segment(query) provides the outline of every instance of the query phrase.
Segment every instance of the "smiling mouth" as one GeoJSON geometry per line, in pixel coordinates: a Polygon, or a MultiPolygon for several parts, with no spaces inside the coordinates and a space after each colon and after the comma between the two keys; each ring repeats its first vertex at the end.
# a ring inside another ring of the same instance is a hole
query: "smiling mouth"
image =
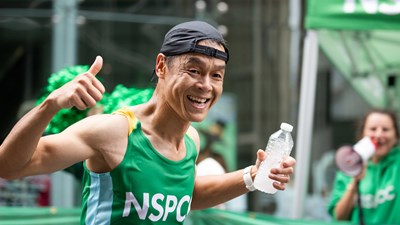
{"type": "Polygon", "coordinates": [[[193,96],[188,96],[188,99],[193,102],[197,104],[204,104],[206,103],[211,99],[207,98],[201,98],[193,96]]]}
{"type": "Polygon", "coordinates": [[[377,141],[377,146],[380,147],[378,146],[383,146],[385,143],[381,141],[377,141]]]}

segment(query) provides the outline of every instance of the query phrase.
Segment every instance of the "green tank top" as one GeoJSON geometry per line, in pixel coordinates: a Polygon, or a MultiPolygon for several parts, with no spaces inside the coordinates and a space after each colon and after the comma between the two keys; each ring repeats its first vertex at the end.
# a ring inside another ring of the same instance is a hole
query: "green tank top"
{"type": "MultiPolygon", "coordinates": [[[[195,161],[197,156],[197,152],[194,141],[186,134],[184,138],[186,149],[186,157],[179,161],[173,161],[166,158],[157,152],[152,146],[150,142],[145,136],[142,131],[140,122],[136,120],[135,127],[129,135],[127,149],[124,157],[121,163],[114,169],[110,172],[101,174],[92,172],[84,165],[82,205],[83,209],[81,217],[81,224],[91,225],[108,224],[112,225],[147,224],[182,224],[189,211],[194,187],[195,171],[195,161]]],[[[128,120],[134,120],[134,118],[128,115],[128,120]]]]}

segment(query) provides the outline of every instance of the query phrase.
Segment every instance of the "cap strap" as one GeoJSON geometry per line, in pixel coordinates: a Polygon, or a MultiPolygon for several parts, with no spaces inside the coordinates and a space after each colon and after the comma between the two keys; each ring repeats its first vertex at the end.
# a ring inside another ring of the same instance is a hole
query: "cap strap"
{"type": "Polygon", "coordinates": [[[195,45],[191,51],[192,52],[198,53],[206,55],[220,59],[226,61],[224,62],[228,62],[229,58],[228,54],[227,53],[211,47],[200,45],[195,45]]]}

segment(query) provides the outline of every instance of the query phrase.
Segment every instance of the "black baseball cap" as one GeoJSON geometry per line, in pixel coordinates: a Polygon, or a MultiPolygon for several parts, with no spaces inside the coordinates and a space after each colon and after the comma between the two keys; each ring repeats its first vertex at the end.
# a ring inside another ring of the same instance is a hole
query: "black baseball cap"
{"type": "Polygon", "coordinates": [[[217,58],[223,60],[227,63],[229,59],[229,52],[227,47],[226,42],[223,37],[216,28],[209,24],[205,22],[201,21],[192,21],[179,24],[170,29],[166,34],[164,38],[164,41],[161,47],[160,52],[167,56],[171,56],[180,55],[186,53],[198,53],[217,58]],[[220,44],[223,45],[225,52],[219,50],[208,46],[197,45],[198,41],[207,40],[209,39],[215,41],[220,44]]]}

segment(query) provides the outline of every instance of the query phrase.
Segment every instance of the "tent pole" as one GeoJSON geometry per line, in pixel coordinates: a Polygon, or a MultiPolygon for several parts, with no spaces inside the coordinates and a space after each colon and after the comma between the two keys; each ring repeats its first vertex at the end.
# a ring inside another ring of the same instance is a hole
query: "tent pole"
{"type": "Polygon", "coordinates": [[[294,182],[294,203],[292,206],[293,219],[299,219],[303,217],[305,205],[304,200],[307,193],[310,161],[313,125],[314,113],[315,92],[317,77],[318,51],[318,45],[317,32],[314,30],[308,30],[304,42],[303,51],[302,72],[301,79],[300,96],[298,120],[295,146],[296,148],[296,153],[295,157],[297,162],[295,167],[294,182]]]}

